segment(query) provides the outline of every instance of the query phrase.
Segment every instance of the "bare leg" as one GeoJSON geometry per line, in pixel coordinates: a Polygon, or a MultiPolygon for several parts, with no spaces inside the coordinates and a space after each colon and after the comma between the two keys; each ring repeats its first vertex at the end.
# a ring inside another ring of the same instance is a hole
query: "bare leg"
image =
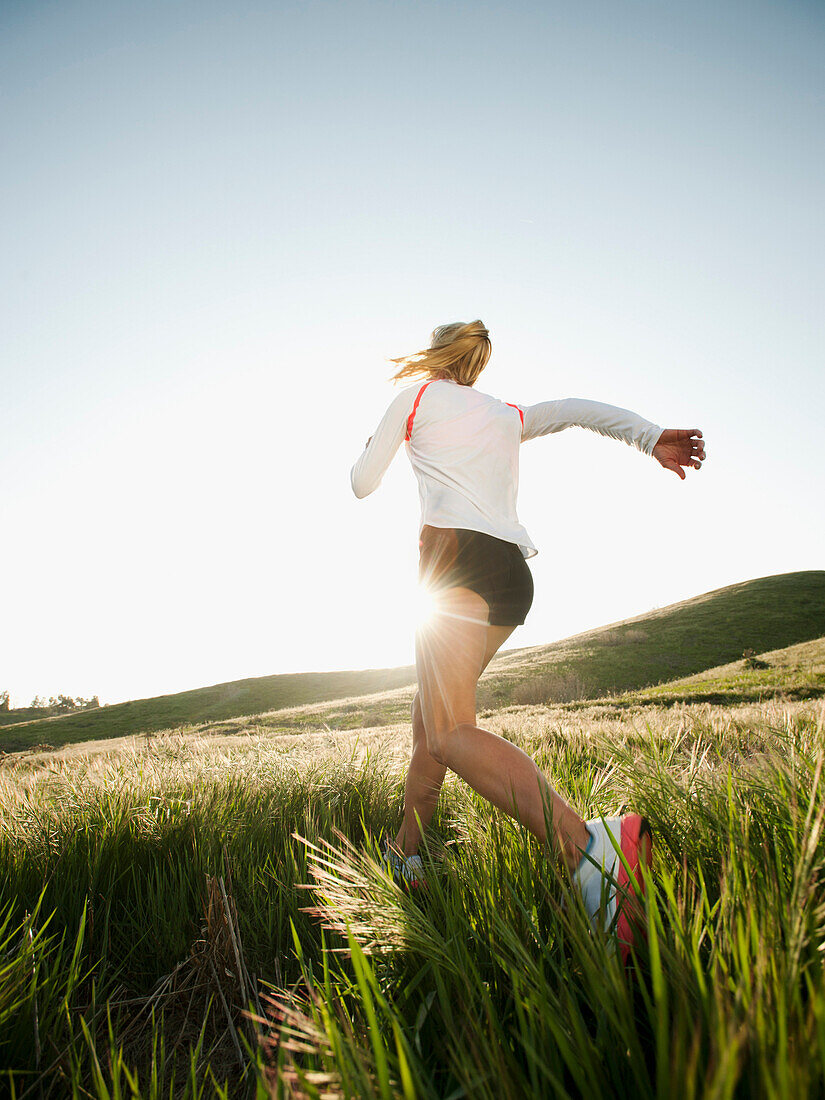
{"type": "Polygon", "coordinates": [[[434,813],[447,767],[431,756],[427,748],[425,731],[421,711],[419,694],[415,695],[412,706],[413,744],[412,754],[406,780],[404,815],[403,821],[395,840],[395,846],[406,855],[416,854],[422,834],[415,816],[420,819],[422,828],[426,829],[434,813]]]}
{"type": "Polygon", "coordinates": [[[449,733],[441,753],[442,759],[475,790],[499,808],[516,818],[541,840],[548,841],[543,798],[547,800],[557,848],[572,871],[577,867],[588,841],[588,834],[583,820],[555,791],[531,758],[517,746],[502,737],[471,724],[460,724],[449,733]]]}
{"type": "MultiPolygon", "coordinates": [[[[421,831],[416,820],[416,813],[424,830],[428,827],[434,813],[447,767],[429,753],[419,694],[417,692],[412,705],[413,750],[406,781],[404,818],[395,840],[395,847],[406,855],[416,854],[420,843],[421,831]]],[[[481,672],[485,669],[497,651],[515,630],[515,626],[488,626],[481,672]]]]}
{"type": "Polygon", "coordinates": [[[472,590],[457,588],[443,594],[442,611],[427,628],[420,630],[416,640],[416,662],[428,748],[431,756],[457,773],[475,790],[499,808],[521,821],[534,835],[554,848],[572,870],[578,865],[589,838],[583,819],[555,792],[530,757],[511,742],[476,726],[475,691],[485,655],[488,611],[485,601],[472,590]],[[543,799],[552,812],[552,834],[547,835],[543,799]]]}

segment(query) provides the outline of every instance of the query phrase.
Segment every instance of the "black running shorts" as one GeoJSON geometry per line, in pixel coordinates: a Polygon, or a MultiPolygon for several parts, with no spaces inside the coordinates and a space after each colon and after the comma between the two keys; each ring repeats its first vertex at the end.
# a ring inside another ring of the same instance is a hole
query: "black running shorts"
{"type": "Polygon", "coordinates": [[[420,539],[419,582],[432,592],[457,587],[469,588],[481,596],[489,605],[489,625],[512,626],[523,624],[532,603],[534,591],[531,572],[518,545],[473,530],[438,528],[426,525],[422,528],[420,539]]]}

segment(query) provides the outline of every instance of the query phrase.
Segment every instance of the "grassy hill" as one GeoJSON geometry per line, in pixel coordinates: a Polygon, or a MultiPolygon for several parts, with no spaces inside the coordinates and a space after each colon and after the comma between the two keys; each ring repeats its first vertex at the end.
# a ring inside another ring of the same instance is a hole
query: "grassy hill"
{"type": "Polygon", "coordinates": [[[722,588],[664,608],[555,643],[503,656],[495,666],[500,680],[493,692],[493,700],[526,703],[590,698],[662,684],[741,659],[746,649],[759,654],[825,636],[825,571],[809,571],[761,578],[722,588]]]}
{"type": "MultiPolygon", "coordinates": [[[[747,648],[762,654],[825,636],[825,571],[809,571],[762,578],[719,589],[680,603],[545,646],[506,651],[492,663],[479,688],[479,707],[567,701],[633,691],[665,683],[675,699],[672,681],[739,661],[747,648]]],[[[254,678],[57,717],[9,724],[0,729],[0,749],[15,751],[40,744],[57,745],[149,732],[202,722],[240,728],[249,724],[231,721],[255,714],[259,725],[284,729],[316,727],[326,724],[337,727],[397,721],[408,712],[414,670],[408,667],[357,672],[307,673],[254,678]]]]}
{"type": "Polygon", "coordinates": [[[286,674],[246,679],[168,695],[126,702],[78,713],[30,720],[31,709],[26,711],[27,721],[6,723],[0,730],[0,750],[11,751],[41,743],[53,745],[129,735],[230,718],[350,696],[361,696],[415,683],[415,671],[412,666],[392,669],[335,672],[286,674]]]}
{"type": "Polygon", "coordinates": [[[761,654],[751,661],[739,660],[687,677],[613,698],[612,703],[639,705],[654,703],[669,705],[676,703],[707,703],[721,706],[749,702],[758,702],[770,697],[779,696],[791,700],[804,700],[825,695],[825,637],[761,654]]]}
{"type": "Polygon", "coordinates": [[[382,1072],[390,1083],[381,1095],[501,1097],[655,1095],[677,1080],[686,1096],[825,1096],[825,1043],[816,1041],[825,1012],[821,887],[825,872],[825,786],[821,783],[822,703],[825,687],[822,573],[752,581],[551,645],[504,653],[479,685],[483,724],[523,748],[551,777],[558,792],[586,817],[637,810],[651,819],[656,847],[646,901],[656,936],[626,974],[607,938],[594,931],[538,841],[449,772],[422,853],[429,890],[401,893],[378,867],[379,843],[399,826],[410,740],[411,669],[259,678],[5,729],[36,744],[84,719],[101,723],[92,742],[9,756],[0,770],[0,952],[7,995],[0,1005],[0,1062],[9,1095],[184,1095],[252,1096],[261,1052],[271,1068],[256,1094],[274,1094],[276,1071],[290,1096],[300,1067],[317,1094],[375,1097],[382,1072]],[[677,666],[701,670],[585,703],[574,697],[600,683],[641,682],[677,666]],[[285,1011],[283,1034],[275,1020],[260,1034],[247,1010],[263,992],[285,1011]],[[159,736],[112,738],[113,715],[127,728],[141,717],[173,731],[159,736]],[[818,638],[770,648],[767,639],[818,630],[818,638]],[[292,1062],[275,1067],[289,1039],[292,1062]]]}
{"type": "MultiPolygon", "coordinates": [[[[615,713],[618,709],[700,703],[727,705],[763,701],[771,698],[798,701],[825,696],[825,636],[816,640],[762,653],[755,659],[766,667],[753,668],[743,659],[656,686],[605,696],[571,693],[567,676],[546,669],[535,674],[536,666],[514,654],[505,654],[506,669],[492,665],[479,684],[478,705],[481,720],[530,705],[548,706],[550,712],[559,713],[599,709],[615,713]]],[[[197,737],[213,735],[311,733],[369,729],[408,722],[414,686],[364,696],[340,699],[223,721],[187,731],[197,737]]]]}

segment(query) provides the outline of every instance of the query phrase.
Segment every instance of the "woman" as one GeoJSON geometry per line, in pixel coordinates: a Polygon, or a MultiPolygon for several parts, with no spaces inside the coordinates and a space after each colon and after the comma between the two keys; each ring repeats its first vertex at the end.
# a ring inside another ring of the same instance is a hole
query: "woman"
{"type": "Polygon", "coordinates": [[[686,467],[699,469],[705,456],[701,431],[661,428],[629,411],[592,401],[570,399],[527,406],[504,403],[473,388],[492,351],[488,332],[481,321],[448,324],[435,329],[429,349],[396,360],[395,380],[419,379],[396,396],[352,470],[352,488],[359,499],[375,490],[403,440],[419,484],[421,500],[419,582],[438,597],[434,614],[416,634],[417,693],[412,704],[413,748],[406,784],[404,818],[394,843],[385,847],[385,860],[397,879],[413,885],[420,881],[421,861],[416,854],[423,829],[430,823],[447,768],[452,769],[482,796],[517,819],[559,854],[573,875],[592,920],[609,927],[618,910],[617,932],[626,958],[632,937],[625,898],[628,875],[616,849],[622,850],[638,884],[638,865],[649,862],[651,842],[647,824],[639,815],[584,821],[553,789],[531,758],[513,743],[476,726],[475,698],[477,681],[494,654],[525,618],[533,599],[533,581],[525,559],[538,553],[516,515],[519,444],[576,424],[635,446],[684,479],[686,467]]]}

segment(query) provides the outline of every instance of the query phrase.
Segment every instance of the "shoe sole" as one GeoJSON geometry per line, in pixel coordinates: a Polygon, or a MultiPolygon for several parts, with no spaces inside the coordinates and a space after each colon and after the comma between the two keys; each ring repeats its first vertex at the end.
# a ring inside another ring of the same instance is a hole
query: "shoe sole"
{"type": "Polygon", "coordinates": [[[621,861],[618,873],[618,887],[622,894],[616,931],[620,946],[623,965],[627,965],[632,947],[637,938],[646,942],[647,938],[639,897],[645,893],[644,879],[640,872],[640,866],[649,867],[651,863],[653,843],[651,830],[647,819],[637,814],[629,814],[622,819],[621,834],[621,849],[631,873],[621,861]]]}

